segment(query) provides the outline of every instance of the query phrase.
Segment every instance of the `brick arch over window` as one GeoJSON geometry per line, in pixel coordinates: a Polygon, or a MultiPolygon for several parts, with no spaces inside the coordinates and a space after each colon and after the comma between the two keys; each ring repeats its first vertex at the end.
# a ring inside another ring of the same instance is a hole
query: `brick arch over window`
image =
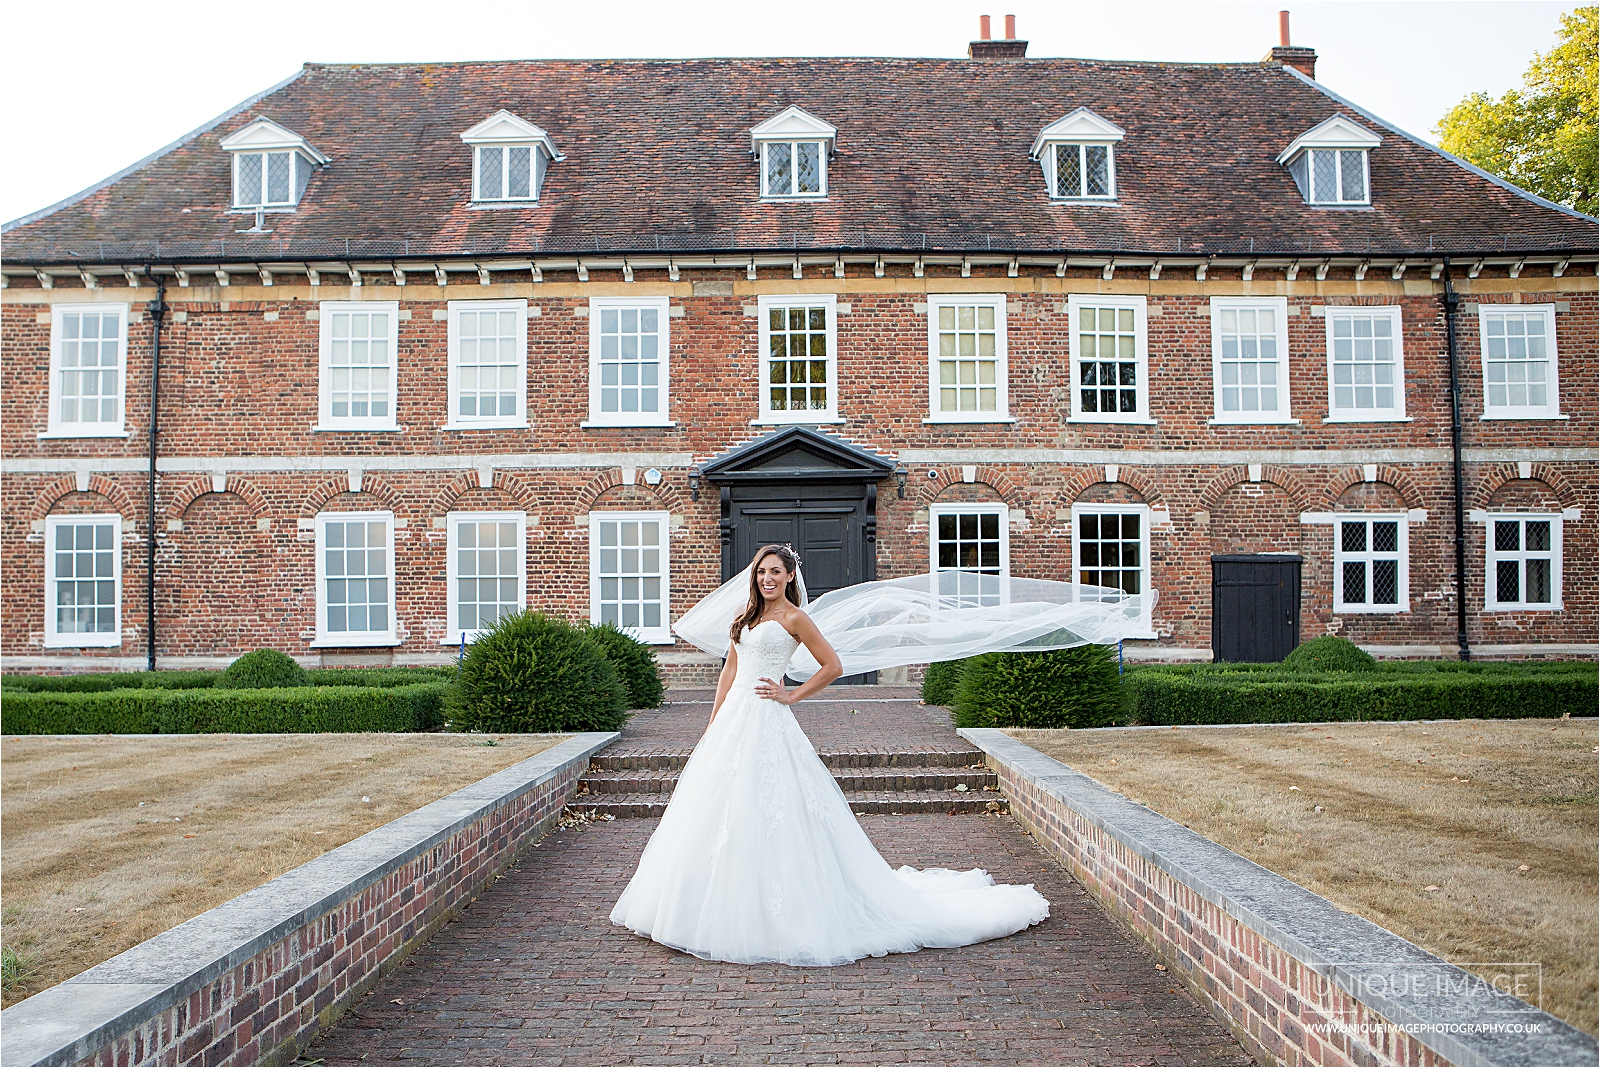
{"type": "MultiPolygon", "coordinates": [[[[1289,470],[1275,465],[1263,465],[1259,481],[1273,484],[1288,493],[1296,508],[1303,512],[1309,510],[1309,496],[1301,479],[1289,470]]],[[[1248,466],[1240,465],[1222,471],[1207,487],[1200,497],[1201,509],[1211,511],[1228,491],[1237,485],[1251,482],[1248,466]]]]}
{"type": "MultiPolygon", "coordinates": [[[[1494,466],[1480,479],[1470,501],[1469,507],[1485,509],[1495,493],[1505,484],[1523,479],[1517,463],[1508,463],[1494,466]]],[[[1532,463],[1528,478],[1546,484],[1564,508],[1581,506],[1581,498],[1569,480],[1556,468],[1547,463],[1532,463]]]]}
{"type": "MultiPolygon", "coordinates": [[[[190,481],[177,491],[166,510],[166,517],[170,519],[181,519],[196,501],[204,495],[217,492],[211,476],[205,476],[190,481]]],[[[226,480],[223,492],[232,494],[240,498],[250,510],[252,518],[260,519],[269,513],[268,503],[263,493],[247,479],[230,475],[226,480]]]]}
{"type": "MultiPolygon", "coordinates": [[[[335,497],[351,492],[349,476],[342,474],[318,484],[307,496],[300,514],[300,518],[313,518],[335,497]]],[[[369,473],[363,475],[360,492],[372,494],[389,510],[400,513],[405,499],[391,484],[369,473]]]]}
{"type": "MultiPolygon", "coordinates": [[[[616,487],[624,485],[620,468],[610,468],[599,474],[580,490],[576,499],[576,514],[586,514],[602,494],[616,487]]],[[[679,490],[665,479],[656,486],[650,486],[642,480],[642,471],[632,487],[654,496],[664,510],[671,511],[681,511],[684,506],[683,498],[679,490]]]]}
{"type": "MultiPolygon", "coordinates": [[[[95,475],[90,478],[86,492],[101,496],[110,503],[111,509],[126,519],[135,518],[135,506],[128,494],[117,482],[103,475],[95,475]]],[[[30,518],[37,520],[49,515],[58,501],[79,491],[75,475],[67,475],[45,486],[36,497],[30,518]]]]}
{"type": "MultiPolygon", "coordinates": [[[[930,479],[925,476],[915,481],[917,505],[923,509],[936,502],[947,489],[964,484],[960,465],[935,469],[938,477],[930,479]]],[[[979,464],[976,468],[974,482],[989,486],[1010,508],[1024,508],[1025,501],[1022,491],[1003,471],[979,464]]]]}
{"type": "MultiPolygon", "coordinates": [[[[1425,508],[1424,498],[1415,483],[1406,472],[1387,465],[1377,465],[1375,477],[1369,481],[1384,483],[1394,487],[1408,508],[1425,508]]],[[[1324,503],[1331,508],[1352,487],[1368,481],[1361,466],[1352,466],[1336,472],[1324,486],[1322,491],[1324,503]]]]}
{"type": "Polygon", "coordinates": [[[1110,483],[1105,477],[1105,468],[1096,466],[1082,468],[1074,472],[1062,488],[1062,498],[1070,503],[1080,498],[1091,486],[1102,483],[1127,485],[1149,505],[1158,505],[1164,500],[1158,486],[1152,478],[1136,468],[1119,467],[1116,483],[1110,483]]]}

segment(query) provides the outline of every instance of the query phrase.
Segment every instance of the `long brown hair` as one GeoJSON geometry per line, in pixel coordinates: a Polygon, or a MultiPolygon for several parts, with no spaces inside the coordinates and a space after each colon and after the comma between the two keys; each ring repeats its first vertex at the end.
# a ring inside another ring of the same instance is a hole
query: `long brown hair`
{"type": "Polygon", "coordinates": [[[769,555],[777,555],[790,576],[785,588],[786,598],[796,606],[800,606],[800,595],[796,578],[799,566],[799,558],[789,546],[774,544],[761,548],[756,554],[750,567],[749,590],[749,601],[745,610],[733,623],[730,632],[730,640],[737,643],[745,627],[754,625],[761,617],[765,609],[765,602],[760,590],[756,574],[763,560],[769,555]]]}

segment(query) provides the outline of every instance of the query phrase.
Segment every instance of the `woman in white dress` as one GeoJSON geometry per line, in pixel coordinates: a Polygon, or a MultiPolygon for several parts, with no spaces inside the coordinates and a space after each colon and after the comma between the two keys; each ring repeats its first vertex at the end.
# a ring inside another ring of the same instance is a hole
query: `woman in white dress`
{"type": "Polygon", "coordinates": [[[727,962],[827,966],[926,947],[956,947],[1014,933],[1048,917],[1048,902],[1030,885],[996,885],[984,870],[891,869],[861,830],[841,790],[794,718],[789,706],[818,692],[842,673],[840,658],[805,611],[795,553],[783,545],[760,549],[750,570],[750,601],[733,626],[710,722],[686,765],[660,824],[643,852],[637,871],[611,913],[613,923],[695,956],[727,962]],[[780,680],[801,643],[821,667],[805,683],[790,691],[780,680]]]}

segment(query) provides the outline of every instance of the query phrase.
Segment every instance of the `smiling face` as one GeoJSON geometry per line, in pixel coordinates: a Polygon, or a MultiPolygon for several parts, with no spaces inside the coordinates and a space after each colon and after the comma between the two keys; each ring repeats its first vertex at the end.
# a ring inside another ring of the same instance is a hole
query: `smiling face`
{"type": "Polygon", "coordinates": [[[756,585],[766,605],[770,607],[785,597],[785,590],[792,577],[792,573],[787,569],[782,558],[775,553],[769,553],[759,561],[755,573],[756,585]]]}

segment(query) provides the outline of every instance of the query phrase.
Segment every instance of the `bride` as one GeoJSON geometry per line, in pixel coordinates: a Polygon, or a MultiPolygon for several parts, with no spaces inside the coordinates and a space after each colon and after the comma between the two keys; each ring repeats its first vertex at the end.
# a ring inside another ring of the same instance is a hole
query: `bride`
{"type": "Polygon", "coordinates": [[[799,561],[789,547],[773,545],[759,550],[749,570],[749,598],[728,634],[727,654],[707,729],[686,764],[660,824],[647,844],[635,875],[610,914],[613,923],[697,957],[737,963],[777,962],[800,966],[827,966],[926,947],[957,947],[1014,933],[1049,917],[1049,903],[1030,885],[997,885],[984,870],[889,868],[853,816],[844,795],[795,720],[789,706],[818,692],[844,672],[840,658],[806,610],[799,561]],[[801,645],[820,667],[801,686],[788,690],[781,680],[801,645]]]}

